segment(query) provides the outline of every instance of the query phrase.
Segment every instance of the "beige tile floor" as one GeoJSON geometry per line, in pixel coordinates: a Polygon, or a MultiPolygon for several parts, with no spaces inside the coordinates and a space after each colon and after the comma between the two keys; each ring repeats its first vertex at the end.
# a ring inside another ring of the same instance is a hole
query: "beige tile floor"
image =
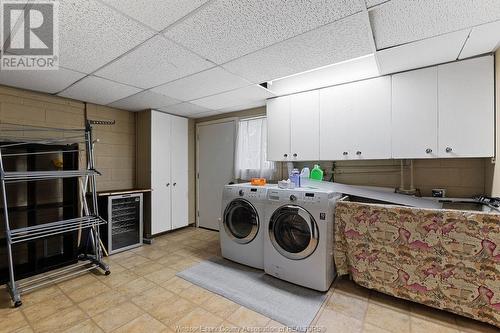
{"type": "MultiPolygon", "coordinates": [[[[219,254],[218,233],[189,227],[155,239],[154,244],[112,256],[108,259],[113,273],[108,277],[98,273],[90,273],[23,296],[23,307],[16,309],[12,308],[6,290],[0,290],[0,332],[178,332],[187,333],[200,332],[199,327],[225,327],[208,333],[227,333],[238,332],[243,328],[263,328],[256,332],[284,332],[283,326],[262,315],[176,277],[176,273],[200,261],[219,254]]],[[[357,286],[348,280],[342,279],[335,282],[328,293],[328,297],[312,324],[323,332],[341,333],[358,332],[382,333],[431,332],[441,333],[476,332],[499,332],[497,328],[437,310],[400,300],[357,286]]]]}

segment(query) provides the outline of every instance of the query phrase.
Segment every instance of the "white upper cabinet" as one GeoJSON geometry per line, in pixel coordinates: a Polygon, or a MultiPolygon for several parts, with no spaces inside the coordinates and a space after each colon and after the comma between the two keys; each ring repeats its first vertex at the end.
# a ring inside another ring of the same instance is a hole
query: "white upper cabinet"
{"type": "Polygon", "coordinates": [[[290,96],[286,96],[267,100],[267,126],[268,130],[267,145],[267,159],[271,161],[288,161],[290,154],[290,96]]]}
{"type": "Polygon", "coordinates": [[[331,87],[268,100],[268,159],[276,161],[356,160],[363,159],[402,159],[476,157],[494,157],[494,122],[495,118],[494,101],[494,56],[485,56],[477,58],[386,76],[331,87]]]}
{"type": "Polygon", "coordinates": [[[392,76],[392,157],[397,159],[406,158],[436,158],[438,154],[438,86],[437,66],[398,74],[392,76]]]}
{"type": "Polygon", "coordinates": [[[487,56],[438,66],[439,141],[439,157],[490,157],[494,155],[494,56],[487,56]]]}
{"type": "Polygon", "coordinates": [[[349,136],[350,129],[349,128],[351,121],[349,114],[350,112],[348,91],[350,91],[347,84],[342,86],[336,86],[320,90],[320,160],[334,160],[349,159],[353,154],[350,139],[346,140],[349,136]]]}
{"type": "Polygon", "coordinates": [[[328,88],[320,90],[320,160],[326,160],[386,159],[391,157],[391,78],[387,76],[328,88]]]}
{"type": "Polygon", "coordinates": [[[290,101],[290,146],[291,160],[313,161],[319,159],[319,90],[312,91],[292,95],[290,101]]]}

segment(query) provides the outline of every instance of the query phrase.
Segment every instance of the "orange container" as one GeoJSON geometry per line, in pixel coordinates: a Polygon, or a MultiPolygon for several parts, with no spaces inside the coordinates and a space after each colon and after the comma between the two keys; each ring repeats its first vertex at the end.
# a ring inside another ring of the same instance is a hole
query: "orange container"
{"type": "Polygon", "coordinates": [[[266,185],[266,179],[264,178],[252,178],[251,181],[251,185],[256,186],[262,186],[266,185]]]}

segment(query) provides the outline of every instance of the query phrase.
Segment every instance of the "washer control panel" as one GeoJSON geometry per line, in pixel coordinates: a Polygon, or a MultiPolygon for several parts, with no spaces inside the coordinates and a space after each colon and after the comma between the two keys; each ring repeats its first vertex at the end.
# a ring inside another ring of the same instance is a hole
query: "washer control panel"
{"type": "Polygon", "coordinates": [[[267,199],[273,201],[277,201],[293,203],[323,203],[327,201],[333,193],[321,192],[308,189],[302,188],[299,189],[288,190],[280,189],[272,189],[268,190],[267,195],[267,199]]]}

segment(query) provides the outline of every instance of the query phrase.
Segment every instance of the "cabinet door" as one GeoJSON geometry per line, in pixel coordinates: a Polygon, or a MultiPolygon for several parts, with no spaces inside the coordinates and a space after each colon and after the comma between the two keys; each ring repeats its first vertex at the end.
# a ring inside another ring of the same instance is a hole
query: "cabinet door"
{"type": "Polygon", "coordinates": [[[171,182],[170,135],[171,124],[170,115],[159,112],[152,111],[151,118],[151,185],[152,189],[151,200],[151,233],[155,234],[171,230],[171,182]]]}
{"type": "Polygon", "coordinates": [[[188,130],[188,119],[186,118],[171,116],[171,163],[172,167],[171,171],[172,193],[171,201],[172,205],[172,229],[183,227],[188,225],[188,212],[189,208],[188,201],[188,130]]]}
{"type": "Polygon", "coordinates": [[[354,120],[353,127],[355,129],[352,140],[355,143],[353,151],[355,151],[356,159],[386,159],[391,158],[391,77],[388,76],[362,81],[353,84],[353,89],[350,94],[356,105],[352,119],[354,120]]]}
{"type": "Polygon", "coordinates": [[[437,157],[438,151],[438,90],[437,67],[428,68],[397,74],[392,76],[392,157],[400,159],[403,158],[433,158],[437,157]]]}
{"type": "Polygon", "coordinates": [[[322,160],[363,159],[386,159],[391,157],[391,81],[390,77],[382,77],[374,79],[361,81],[321,90],[320,107],[320,128],[321,140],[320,156],[322,160]]]}
{"type": "Polygon", "coordinates": [[[288,96],[271,99],[267,101],[267,159],[270,161],[287,161],[290,155],[290,97],[288,96]]]}
{"type": "Polygon", "coordinates": [[[439,132],[438,136],[440,157],[489,157],[494,156],[494,56],[487,56],[438,66],[439,132]]]}
{"type": "Polygon", "coordinates": [[[290,104],[290,150],[292,160],[311,161],[319,159],[319,90],[291,95],[290,104]]]}
{"type": "Polygon", "coordinates": [[[347,85],[342,85],[320,90],[320,100],[319,104],[320,114],[320,131],[320,140],[319,144],[320,150],[320,160],[336,160],[349,159],[352,154],[352,148],[350,140],[350,127],[352,122],[350,118],[352,114],[352,106],[348,94],[349,90],[347,85]]]}

